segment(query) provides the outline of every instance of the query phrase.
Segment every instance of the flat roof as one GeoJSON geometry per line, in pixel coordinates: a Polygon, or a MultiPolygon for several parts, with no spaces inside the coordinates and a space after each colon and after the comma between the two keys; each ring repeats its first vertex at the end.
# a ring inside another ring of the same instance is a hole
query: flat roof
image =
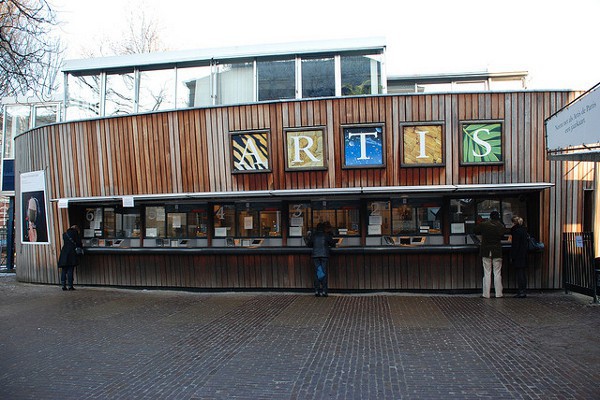
{"type": "Polygon", "coordinates": [[[385,38],[376,37],[374,38],[363,38],[283,43],[202,49],[172,51],[94,58],[66,60],[62,68],[62,72],[88,72],[102,70],[118,70],[136,67],[147,68],[162,68],[175,65],[182,66],[209,62],[214,59],[223,60],[248,59],[258,57],[280,56],[304,54],[340,53],[360,51],[381,51],[386,49],[385,38]]]}

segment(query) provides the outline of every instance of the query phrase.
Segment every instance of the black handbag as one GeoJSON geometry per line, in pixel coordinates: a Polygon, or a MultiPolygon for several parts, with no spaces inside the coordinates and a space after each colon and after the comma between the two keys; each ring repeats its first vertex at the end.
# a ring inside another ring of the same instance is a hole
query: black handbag
{"type": "Polygon", "coordinates": [[[78,255],[84,255],[85,253],[83,248],[78,246],[77,245],[77,244],[71,237],[67,232],[66,236],[69,240],[69,241],[75,245],[75,253],[78,255]]]}

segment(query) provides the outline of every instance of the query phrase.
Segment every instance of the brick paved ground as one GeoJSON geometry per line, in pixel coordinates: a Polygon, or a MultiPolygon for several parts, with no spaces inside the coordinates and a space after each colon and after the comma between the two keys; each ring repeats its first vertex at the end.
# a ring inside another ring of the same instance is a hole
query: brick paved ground
{"type": "Polygon", "coordinates": [[[429,399],[600,399],[600,307],[591,305],[588,297],[555,293],[533,294],[527,299],[482,299],[475,295],[333,295],[326,299],[304,294],[274,293],[198,293],[163,291],[137,291],[81,287],[75,292],[62,292],[58,287],[17,283],[12,275],[0,276],[0,399],[429,399]]]}

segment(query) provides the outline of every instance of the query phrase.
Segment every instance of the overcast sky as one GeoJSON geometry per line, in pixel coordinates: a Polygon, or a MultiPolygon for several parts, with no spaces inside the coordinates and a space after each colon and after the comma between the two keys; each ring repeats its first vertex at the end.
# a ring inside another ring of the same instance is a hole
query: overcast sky
{"type": "Polygon", "coordinates": [[[116,38],[125,30],[127,17],[132,6],[144,7],[147,15],[158,16],[163,42],[172,50],[221,47],[364,37],[384,37],[387,44],[387,75],[425,74],[446,72],[507,71],[530,71],[530,89],[589,89],[600,81],[600,55],[598,51],[600,0],[500,0],[362,0],[308,0],[296,1],[274,0],[132,0],[49,0],[61,22],[61,34],[68,46],[66,58],[81,58],[84,48],[94,48],[102,37],[116,38]]]}

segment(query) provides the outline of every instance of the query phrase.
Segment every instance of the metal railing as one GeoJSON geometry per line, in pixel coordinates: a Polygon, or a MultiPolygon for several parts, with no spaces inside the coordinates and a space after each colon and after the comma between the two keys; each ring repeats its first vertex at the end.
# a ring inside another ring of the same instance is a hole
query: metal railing
{"type": "Polygon", "coordinates": [[[565,291],[572,291],[591,296],[596,300],[597,285],[595,273],[595,263],[593,239],[593,232],[570,232],[568,233],[563,233],[563,283],[565,291]]]}

